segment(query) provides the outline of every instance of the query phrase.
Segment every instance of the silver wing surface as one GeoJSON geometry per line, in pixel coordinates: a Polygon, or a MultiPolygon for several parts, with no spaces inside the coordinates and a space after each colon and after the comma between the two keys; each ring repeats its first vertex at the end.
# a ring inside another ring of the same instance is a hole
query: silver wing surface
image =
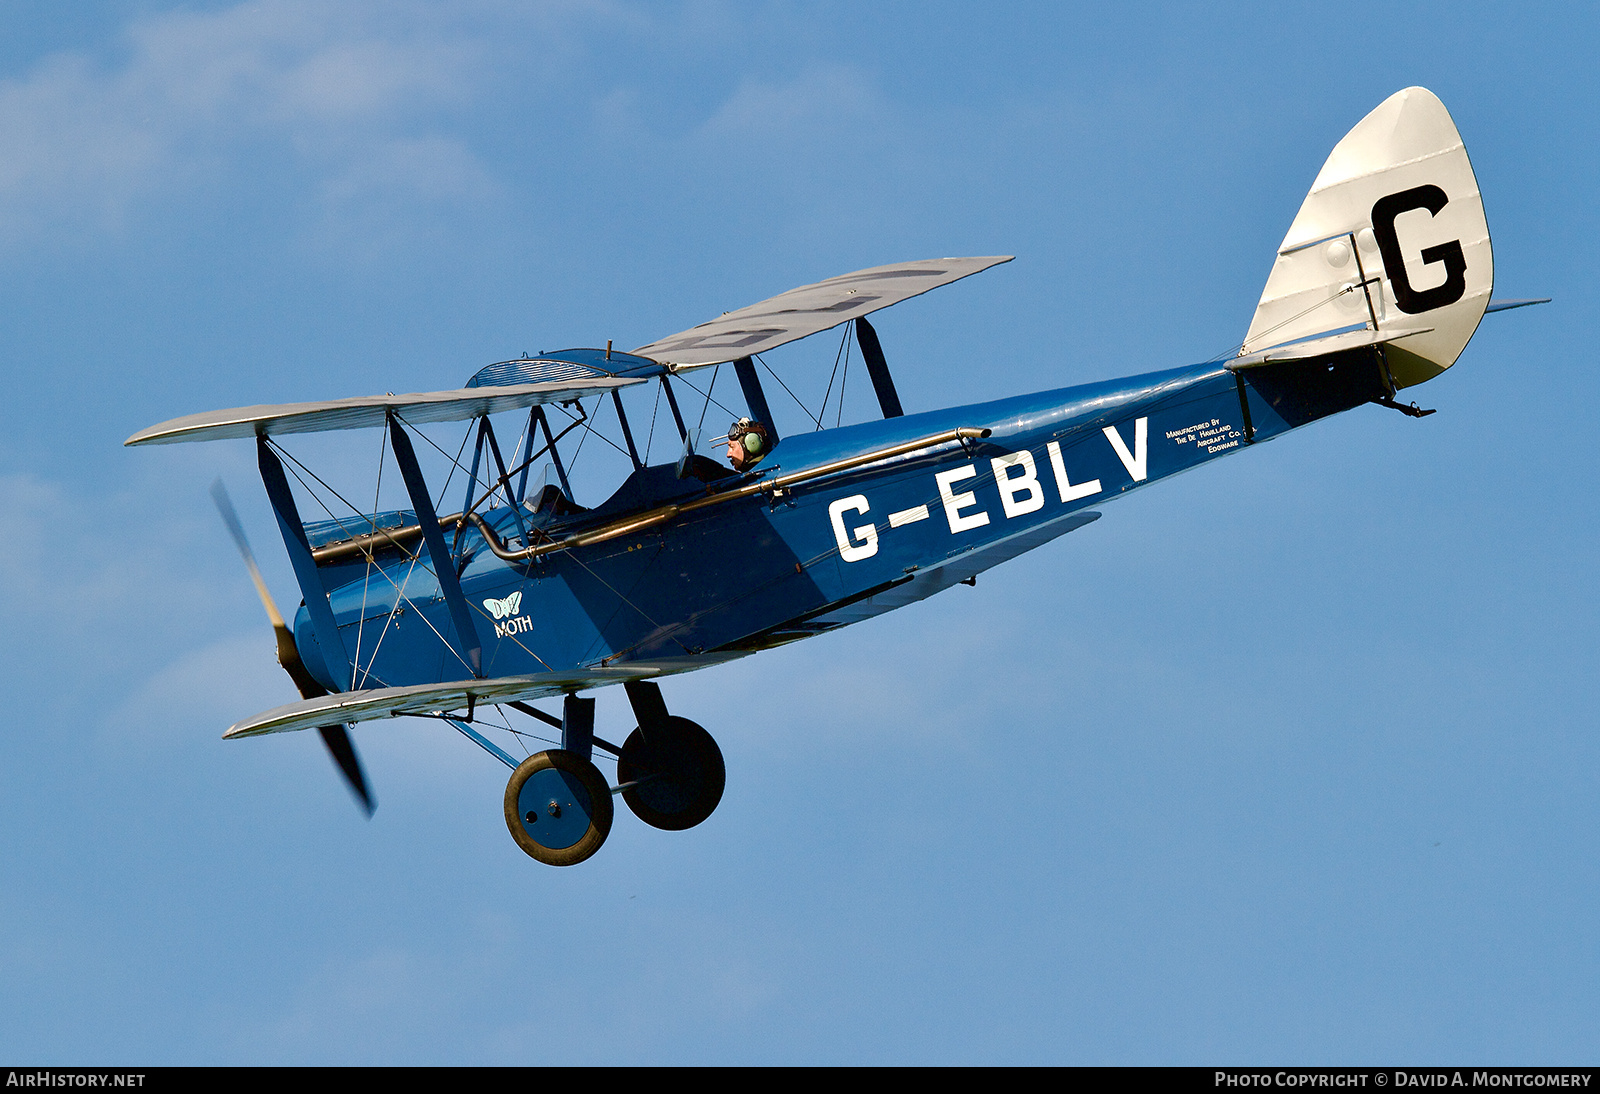
{"type": "Polygon", "coordinates": [[[138,432],[125,442],[127,446],[247,438],[255,436],[381,427],[392,410],[407,424],[455,421],[547,403],[560,403],[644,382],[641,378],[596,377],[527,384],[355,398],[317,402],[255,406],[206,412],[174,419],[138,432]]]}
{"type": "Polygon", "coordinates": [[[223,733],[225,739],[316,728],[334,723],[352,723],[407,714],[433,714],[467,710],[471,705],[487,705],[542,698],[605,686],[690,671],[743,656],[743,652],[629,663],[614,667],[581,668],[568,671],[344,692],[287,704],[240,721],[223,733]]]}
{"type": "Polygon", "coordinates": [[[822,331],[1011,260],[1014,255],[920,260],[865,269],[794,289],[634,350],[634,354],[681,368],[701,367],[751,356],[822,331]]]}

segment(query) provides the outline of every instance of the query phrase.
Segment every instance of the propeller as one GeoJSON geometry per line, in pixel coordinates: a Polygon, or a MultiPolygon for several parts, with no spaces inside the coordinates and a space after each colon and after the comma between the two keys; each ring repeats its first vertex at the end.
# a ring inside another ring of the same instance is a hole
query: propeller
{"type": "MultiPolygon", "coordinates": [[[[306,669],[292,634],[266,586],[228,493],[220,478],[212,484],[210,492],[222,518],[236,544],[258,593],[275,633],[278,661],[294,682],[304,700],[326,695],[327,691],[306,669]]],[[[375,812],[376,804],[368,786],[360,761],[345,725],[335,724],[319,727],[318,732],[353,792],[369,817],[375,812]]]]}

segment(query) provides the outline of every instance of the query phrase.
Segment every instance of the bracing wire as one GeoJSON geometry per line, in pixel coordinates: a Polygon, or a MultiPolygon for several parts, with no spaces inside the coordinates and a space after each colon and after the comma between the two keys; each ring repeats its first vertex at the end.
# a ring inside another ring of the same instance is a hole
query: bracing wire
{"type": "MultiPolygon", "coordinates": [[[[394,588],[397,594],[397,604],[388,614],[383,631],[368,661],[368,668],[359,674],[366,678],[371,678],[371,668],[382,645],[383,639],[390,629],[389,624],[397,613],[402,603],[409,604],[419,617],[470,673],[471,667],[439,631],[404,593],[404,585],[409,583],[410,575],[421,561],[421,556],[418,554],[411,557],[405,580],[397,585],[392,577],[380,567],[379,571],[394,588]]],[[[338,519],[316,491],[312,488],[298,472],[291,467],[290,471],[305,491],[334,521],[338,519]]],[[[291,462],[302,469],[347,506],[354,510],[349,501],[341,496],[318,477],[291,458],[291,462]]],[[[424,566],[431,573],[431,567],[424,566]]]]}
{"type": "Polygon", "coordinates": [[[819,430],[821,427],[821,419],[812,413],[784,382],[780,376],[768,365],[760,355],[756,353],[754,357],[783,388],[808,417],[812,419],[819,430]]]}
{"type": "MultiPolygon", "coordinates": [[[[844,332],[829,379],[822,403],[821,414],[825,416],[827,406],[831,393],[834,380],[838,372],[840,361],[846,354],[850,335],[850,325],[844,324],[844,332]]],[[[823,429],[820,417],[818,423],[818,430],[823,429]]]]}
{"type": "MultiPolygon", "coordinates": [[[[575,469],[578,457],[585,441],[589,435],[595,436],[624,456],[629,456],[627,450],[617,444],[594,427],[593,423],[597,420],[602,399],[597,398],[597,404],[593,414],[589,415],[584,419],[585,431],[578,444],[569,463],[569,471],[575,469]]],[[[561,406],[563,413],[569,413],[561,406]]]]}
{"type": "MultiPolygon", "coordinates": [[[[360,669],[360,660],[366,620],[366,610],[371,582],[372,571],[376,564],[375,553],[367,553],[363,578],[362,601],[357,625],[356,646],[352,662],[352,674],[351,689],[355,691],[360,669]]],[[[374,491],[374,499],[372,511],[375,517],[379,510],[383,469],[385,462],[385,443],[388,439],[389,429],[389,422],[386,416],[378,452],[379,456],[374,491]]]]}
{"type": "Polygon", "coordinates": [[[643,462],[648,465],[653,442],[653,435],[661,400],[662,388],[657,384],[652,410],[652,415],[644,453],[643,462]]]}
{"type": "MultiPolygon", "coordinates": [[[[296,468],[303,472],[341,502],[354,514],[365,517],[356,506],[323,480],[286,450],[268,437],[268,443],[276,453],[284,457],[296,468]]],[[[307,494],[314,498],[333,521],[340,521],[337,517],[320,497],[297,472],[294,476],[306,490],[307,494]]],[[[377,529],[375,524],[370,518],[366,521],[373,530],[377,529]]]]}
{"type": "MultiPolygon", "coordinates": [[[[395,617],[408,606],[465,668],[471,671],[471,667],[451,643],[405,591],[417,565],[432,573],[432,567],[424,562],[420,553],[410,554],[405,574],[398,580],[369,553],[363,578],[362,606],[357,625],[356,649],[352,664],[351,689],[358,689],[375,680],[381,686],[372,671],[395,617]],[[374,568],[395,591],[396,603],[386,614],[384,624],[372,649],[363,662],[362,656],[367,618],[366,609],[374,568]]],[[[362,514],[355,504],[291,454],[269,439],[274,449],[287,460],[289,472],[307,496],[333,521],[342,525],[343,521],[329,506],[322,491],[336,499],[351,513],[363,518],[369,527],[376,529],[375,515],[381,503],[382,478],[389,428],[386,421],[379,454],[379,462],[374,489],[373,514],[362,514]]],[[[469,428],[454,458],[419,430],[414,431],[451,462],[452,471],[440,493],[447,491],[456,469],[462,469],[461,456],[472,432],[469,428]]],[[[513,636],[512,641],[550,671],[550,666],[520,639],[513,636]]]]}
{"type": "Polygon", "coordinates": [[[680,375],[680,379],[693,390],[704,395],[706,400],[703,406],[697,426],[697,431],[703,427],[703,422],[710,405],[713,403],[736,419],[740,417],[739,413],[727,407],[722,403],[714,399],[712,393],[721,367],[719,363],[714,369],[711,381],[704,393],[694,384],[680,375]]]}
{"type": "Polygon", "coordinates": [[[846,341],[844,352],[844,365],[840,380],[840,390],[838,410],[836,417],[836,429],[842,422],[842,416],[844,408],[845,388],[847,383],[850,360],[848,341],[846,341]]]}
{"type": "MultiPolygon", "coordinates": [[[[467,471],[461,464],[461,456],[466,445],[473,432],[470,423],[463,436],[460,448],[454,457],[443,449],[416,426],[411,426],[412,432],[421,438],[442,455],[451,462],[451,469],[444,484],[440,488],[439,501],[434,503],[436,510],[444,504],[445,496],[457,470],[467,471]]],[[[411,425],[397,414],[394,416],[405,425],[411,425]]]]}
{"type": "MultiPolygon", "coordinates": [[[[1259,332],[1255,337],[1259,340],[1304,317],[1317,309],[1325,306],[1341,296],[1363,287],[1364,282],[1345,286],[1336,293],[1314,303],[1309,307],[1259,332]]],[[[1243,349],[1245,342],[1232,344],[1220,354],[1207,359],[1208,364],[1218,362],[1236,355],[1243,349]]]]}

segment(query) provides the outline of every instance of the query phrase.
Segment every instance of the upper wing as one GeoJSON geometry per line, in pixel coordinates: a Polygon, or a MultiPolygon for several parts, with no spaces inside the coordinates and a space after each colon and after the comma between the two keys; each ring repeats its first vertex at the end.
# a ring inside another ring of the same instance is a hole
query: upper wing
{"type": "Polygon", "coordinates": [[[143,430],[129,438],[124,445],[160,444],[374,427],[381,427],[391,410],[409,424],[454,421],[551,402],[565,402],[646,381],[636,378],[596,377],[567,379],[561,381],[410,394],[352,398],[320,402],[254,406],[188,415],[143,430]]]}
{"type": "Polygon", "coordinates": [[[236,723],[224,733],[224,739],[315,728],[333,723],[351,723],[404,714],[426,714],[465,709],[472,705],[487,705],[545,697],[608,685],[680,673],[734,659],[743,653],[721,653],[595,668],[433,684],[372,689],[328,695],[275,708],[236,723]]]}
{"type": "Polygon", "coordinates": [[[814,334],[1013,259],[1014,255],[913,261],[862,270],[794,289],[634,350],[635,355],[682,367],[700,367],[750,356],[814,334]]]}

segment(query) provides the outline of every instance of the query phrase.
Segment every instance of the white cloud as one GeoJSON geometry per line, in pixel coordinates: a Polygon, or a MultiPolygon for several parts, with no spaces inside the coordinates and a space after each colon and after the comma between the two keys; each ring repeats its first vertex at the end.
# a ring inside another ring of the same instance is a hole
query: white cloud
{"type": "MultiPolygon", "coordinates": [[[[0,542],[0,607],[14,624],[28,619],[30,627],[89,611],[111,614],[137,614],[156,594],[183,602],[201,597],[198,577],[154,547],[125,499],[76,495],[57,482],[29,473],[0,474],[0,502],[13,525],[0,542]]],[[[13,640],[26,640],[22,634],[12,633],[13,640]]]]}
{"type": "Polygon", "coordinates": [[[157,197],[179,198],[204,178],[229,177],[254,141],[279,146],[289,162],[324,177],[321,197],[336,204],[375,194],[392,204],[398,194],[421,202],[485,195],[490,176],[466,146],[430,131],[430,118],[469,103],[485,44],[471,35],[426,17],[427,9],[308,4],[294,0],[264,0],[216,12],[167,14],[136,21],[124,31],[122,56],[110,62],[67,53],[46,59],[21,78],[0,82],[0,231],[15,237],[79,226],[92,231],[115,230],[137,203],[157,197]]]}
{"type": "Polygon", "coordinates": [[[294,699],[293,689],[274,663],[271,630],[239,579],[224,588],[215,584],[213,560],[193,557],[197,525],[177,520],[149,496],[85,494],[33,474],[0,475],[0,501],[14,524],[0,545],[0,615],[7,621],[0,654],[11,667],[14,690],[28,702],[112,702],[117,724],[132,719],[143,725],[189,716],[229,724],[245,713],[294,699]],[[232,630],[258,624],[259,638],[216,641],[200,649],[221,620],[232,630]],[[241,622],[240,610],[254,613],[241,622]]]}
{"type": "Polygon", "coordinates": [[[860,72],[845,66],[833,65],[806,70],[787,82],[747,81],[741,84],[701,129],[701,135],[709,139],[772,140],[783,142],[813,139],[856,129],[865,123],[888,120],[888,104],[876,86],[860,72]]]}
{"type": "Polygon", "coordinates": [[[249,1036],[247,1054],[256,1059],[277,1060],[394,1058],[419,1036],[427,1022],[428,1009],[415,1007],[420,998],[438,999],[440,988],[451,981],[435,960],[420,960],[406,949],[377,948],[355,956],[332,958],[305,978],[287,1007],[260,1024],[249,1036]],[[353,1019],[360,1032],[351,1034],[347,1023],[353,1019]],[[333,1028],[342,1030],[337,1038],[327,1035],[333,1028]]]}
{"type": "Polygon", "coordinates": [[[107,719],[108,732],[112,735],[187,739],[196,728],[219,736],[229,725],[253,713],[297,699],[293,685],[276,662],[275,644],[270,628],[263,622],[256,633],[248,633],[181,655],[138,688],[107,719]]]}
{"type": "Polygon", "coordinates": [[[413,140],[395,139],[379,143],[364,156],[347,158],[327,174],[320,188],[321,217],[315,239],[348,251],[353,245],[368,253],[399,237],[415,232],[418,227],[407,213],[419,204],[476,205],[497,199],[504,191],[500,183],[464,143],[433,136],[413,140]]]}
{"type": "Polygon", "coordinates": [[[596,131],[642,158],[695,165],[734,163],[759,164],[775,159],[787,161],[796,156],[813,157],[826,148],[836,151],[839,140],[860,140],[860,133],[884,134],[896,124],[895,108],[868,75],[850,66],[833,64],[808,67],[789,78],[749,78],[742,80],[708,112],[683,129],[672,129],[665,121],[650,122],[653,104],[635,87],[623,85],[607,89],[592,102],[592,114],[596,131]]]}
{"type": "Polygon", "coordinates": [[[49,573],[45,564],[58,553],[51,543],[52,531],[61,515],[71,511],[64,493],[58,485],[31,474],[22,473],[0,476],[0,503],[11,517],[12,525],[5,537],[0,537],[0,596],[9,616],[14,615],[20,604],[35,605],[54,583],[55,575],[49,573]]]}

